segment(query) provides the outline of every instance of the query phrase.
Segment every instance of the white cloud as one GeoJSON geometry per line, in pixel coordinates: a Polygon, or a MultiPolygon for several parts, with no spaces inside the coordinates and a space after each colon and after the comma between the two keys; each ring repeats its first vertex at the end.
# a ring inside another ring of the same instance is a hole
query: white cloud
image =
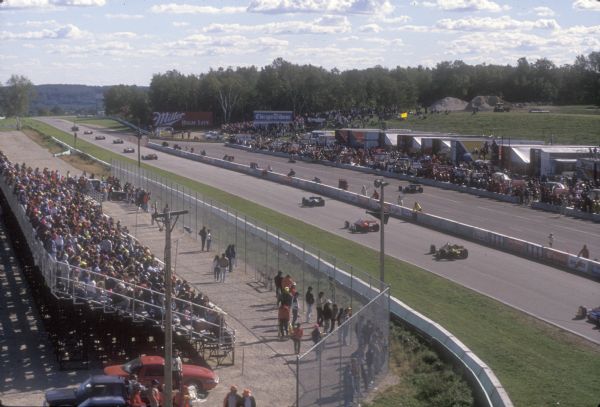
{"type": "Polygon", "coordinates": [[[433,1],[422,1],[420,4],[426,7],[439,9],[445,11],[470,12],[478,11],[499,12],[509,10],[510,6],[506,5],[502,6],[495,2],[490,0],[435,0],[433,1]]]}
{"type": "Polygon", "coordinates": [[[383,24],[400,24],[408,22],[412,20],[411,16],[405,15],[400,15],[402,16],[390,17],[382,16],[377,18],[377,21],[383,24]]]}
{"type": "Polygon", "coordinates": [[[541,19],[533,21],[527,20],[515,20],[508,16],[503,16],[498,18],[486,17],[473,17],[461,19],[445,19],[439,20],[436,24],[436,28],[459,31],[486,31],[509,30],[519,30],[546,29],[555,30],[561,28],[555,19],[541,19]]]}
{"type": "Polygon", "coordinates": [[[201,32],[210,33],[228,33],[251,32],[261,33],[273,35],[298,34],[336,34],[349,32],[351,29],[350,21],[344,16],[324,16],[311,21],[289,21],[252,25],[230,24],[211,24],[203,28],[201,32]]]}
{"type": "Polygon", "coordinates": [[[577,10],[587,10],[600,11],[600,1],[594,0],[574,0],[573,4],[573,8],[577,10]]]}
{"type": "Polygon", "coordinates": [[[388,14],[393,12],[395,8],[392,4],[390,0],[252,0],[249,5],[247,10],[250,12],[270,14],[291,13],[327,13],[372,14],[388,14]]]}
{"type": "Polygon", "coordinates": [[[552,9],[548,7],[540,6],[541,7],[536,7],[532,10],[540,17],[552,17],[556,15],[556,13],[552,9]]]}
{"type": "Polygon", "coordinates": [[[377,33],[381,31],[381,27],[379,25],[375,24],[369,24],[359,27],[359,31],[362,32],[366,32],[377,33]]]}
{"type": "Polygon", "coordinates": [[[184,4],[168,3],[170,4],[159,5],[155,5],[150,8],[150,12],[158,14],[164,13],[171,14],[232,14],[245,12],[245,7],[224,7],[220,8],[211,6],[200,6],[188,4],[184,4]]]}
{"type": "Polygon", "coordinates": [[[105,17],[109,19],[132,20],[143,19],[145,15],[137,14],[106,14],[105,17]]]}
{"type": "Polygon", "coordinates": [[[69,24],[52,29],[44,29],[36,31],[23,32],[19,33],[3,31],[0,32],[0,40],[33,40],[56,39],[78,39],[83,37],[87,34],[76,26],[69,24]]]}
{"type": "Polygon", "coordinates": [[[174,22],[171,24],[175,27],[186,27],[190,25],[190,23],[186,22],[174,22]]]}
{"type": "Polygon", "coordinates": [[[6,9],[24,9],[47,8],[52,8],[62,6],[89,7],[102,6],[106,5],[106,0],[8,0],[3,7],[6,9]]]}

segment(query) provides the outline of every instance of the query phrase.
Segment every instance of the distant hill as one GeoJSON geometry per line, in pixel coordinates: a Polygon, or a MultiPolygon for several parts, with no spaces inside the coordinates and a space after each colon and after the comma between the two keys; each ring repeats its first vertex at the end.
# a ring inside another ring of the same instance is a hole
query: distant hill
{"type": "Polygon", "coordinates": [[[43,115],[48,114],[95,114],[100,111],[104,110],[103,96],[105,91],[112,86],[95,86],[79,85],[59,84],[35,85],[35,96],[31,99],[30,108],[30,113],[35,115],[39,114],[43,115]]]}

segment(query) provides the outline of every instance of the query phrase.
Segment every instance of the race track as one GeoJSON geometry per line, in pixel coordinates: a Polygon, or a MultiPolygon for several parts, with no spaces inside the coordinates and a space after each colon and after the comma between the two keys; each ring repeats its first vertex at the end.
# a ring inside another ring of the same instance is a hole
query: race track
{"type": "MultiPolygon", "coordinates": [[[[578,305],[600,305],[600,283],[547,266],[485,247],[395,219],[391,219],[386,228],[386,253],[399,259],[409,262],[578,334],[600,344],[600,332],[584,321],[572,320],[578,305]],[[427,252],[432,242],[438,246],[448,241],[464,244],[469,248],[469,257],[466,261],[436,262],[427,252]]],[[[375,249],[379,249],[379,234],[353,235],[340,228],[346,220],[353,220],[365,214],[363,209],[328,199],[324,208],[300,208],[298,204],[305,192],[252,177],[158,152],[159,160],[148,162],[157,167],[183,175],[239,196],[375,249]]],[[[555,219],[557,216],[467,195],[426,187],[426,192],[418,196],[427,212],[458,219],[453,214],[461,213],[469,219],[464,222],[513,235],[513,230],[540,237],[534,241],[542,242],[549,230],[557,236],[555,247],[562,248],[562,233],[590,236],[588,245],[592,254],[597,253],[600,239],[597,225],[566,218],[555,219]],[[436,213],[434,202],[442,209],[436,213]],[[528,223],[530,215],[534,220],[528,223]]],[[[340,176],[348,178],[352,187],[368,183],[372,185],[373,176],[311,164],[295,163],[294,167],[299,177],[310,178],[318,176],[324,181],[336,181],[340,176]]],[[[222,157],[225,153],[236,156],[236,162],[257,161],[264,167],[271,161],[274,170],[284,172],[290,169],[285,160],[262,155],[244,156],[248,153],[211,144],[203,144],[207,154],[222,157]]],[[[113,145],[111,133],[94,129],[95,134],[79,137],[120,154],[125,145],[138,146],[127,141],[124,145],[113,145]],[[107,140],[95,141],[94,135],[102,133],[107,135],[107,140]]],[[[71,122],[53,118],[44,118],[43,121],[69,133],[71,122]]],[[[142,147],[142,154],[155,151],[142,147]]],[[[137,158],[137,154],[128,154],[129,158],[137,158]]],[[[392,186],[399,184],[398,180],[392,180],[392,186]]],[[[79,125],[81,132],[87,127],[79,125]]]]}

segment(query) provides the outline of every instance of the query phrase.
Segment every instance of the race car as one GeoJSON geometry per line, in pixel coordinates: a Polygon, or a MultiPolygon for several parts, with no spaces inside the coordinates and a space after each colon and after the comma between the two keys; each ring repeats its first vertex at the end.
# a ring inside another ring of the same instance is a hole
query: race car
{"type": "Polygon", "coordinates": [[[134,153],[135,151],[136,150],[132,147],[127,147],[123,149],[123,153],[134,153]]]}
{"type": "Polygon", "coordinates": [[[105,140],[106,137],[102,135],[96,135],[95,138],[95,140],[105,140]]]}
{"type": "Polygon", "coordinates": [[[349,229],[351,233],[362,233],[375,232],[379,231],[380,227],[378,222],[374,220],[360,219],[349,225],[349,229]]]}
{"type": "Polygon", "coordinates": [[[399,185],[399,190],[405,193],[422,193],[423,189],[422,185],[413,183],[412,183],[404,187],[400,186],[399,185]]]}
{"type": "Polygon", "coordinates": [[[444,260],[466,259],[468,256],[468,250],[463,246],[456,244],[447,243],[437,250],[435,250],[435,246],[431,247],[435,260],[444,260]]]}
{"type": "Polygon", "coordinates": [[[142,160],[157,160],[158,158],[158,156],[156,154],[152,153],[149,154],[140,156],[142,160]]]}
{"type": "Polygon", "coordinates": [[[113,144],[122,144],[125,142],[122,139],[118,138],[113,140],[113,144]]]}
{"type": "Polygon", "coordinates": [[[301,205],[304,207],[312,207],[325,206],[325,202],[323,198],[318,196],[311,196],[307,198],[303,196],[301,205]]]}
{"type": "Polygon", "coordinates": [[[93,131],[91,130],[86,130],[82,133],[84,133],[84,135],[89,135],[93,134],[93,131]]]}

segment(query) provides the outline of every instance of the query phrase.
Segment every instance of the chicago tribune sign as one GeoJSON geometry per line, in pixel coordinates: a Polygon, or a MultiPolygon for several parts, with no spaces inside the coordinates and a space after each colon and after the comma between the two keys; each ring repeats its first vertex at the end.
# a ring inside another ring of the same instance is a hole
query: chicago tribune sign
{"type": "Polygon", "coordinates": [[[213,116],[212,112],[153,112],[153,125],[155,128],[162,127],[171,127],[179,129],[186,128],[202,127],[213,126],[213,116]]]}

